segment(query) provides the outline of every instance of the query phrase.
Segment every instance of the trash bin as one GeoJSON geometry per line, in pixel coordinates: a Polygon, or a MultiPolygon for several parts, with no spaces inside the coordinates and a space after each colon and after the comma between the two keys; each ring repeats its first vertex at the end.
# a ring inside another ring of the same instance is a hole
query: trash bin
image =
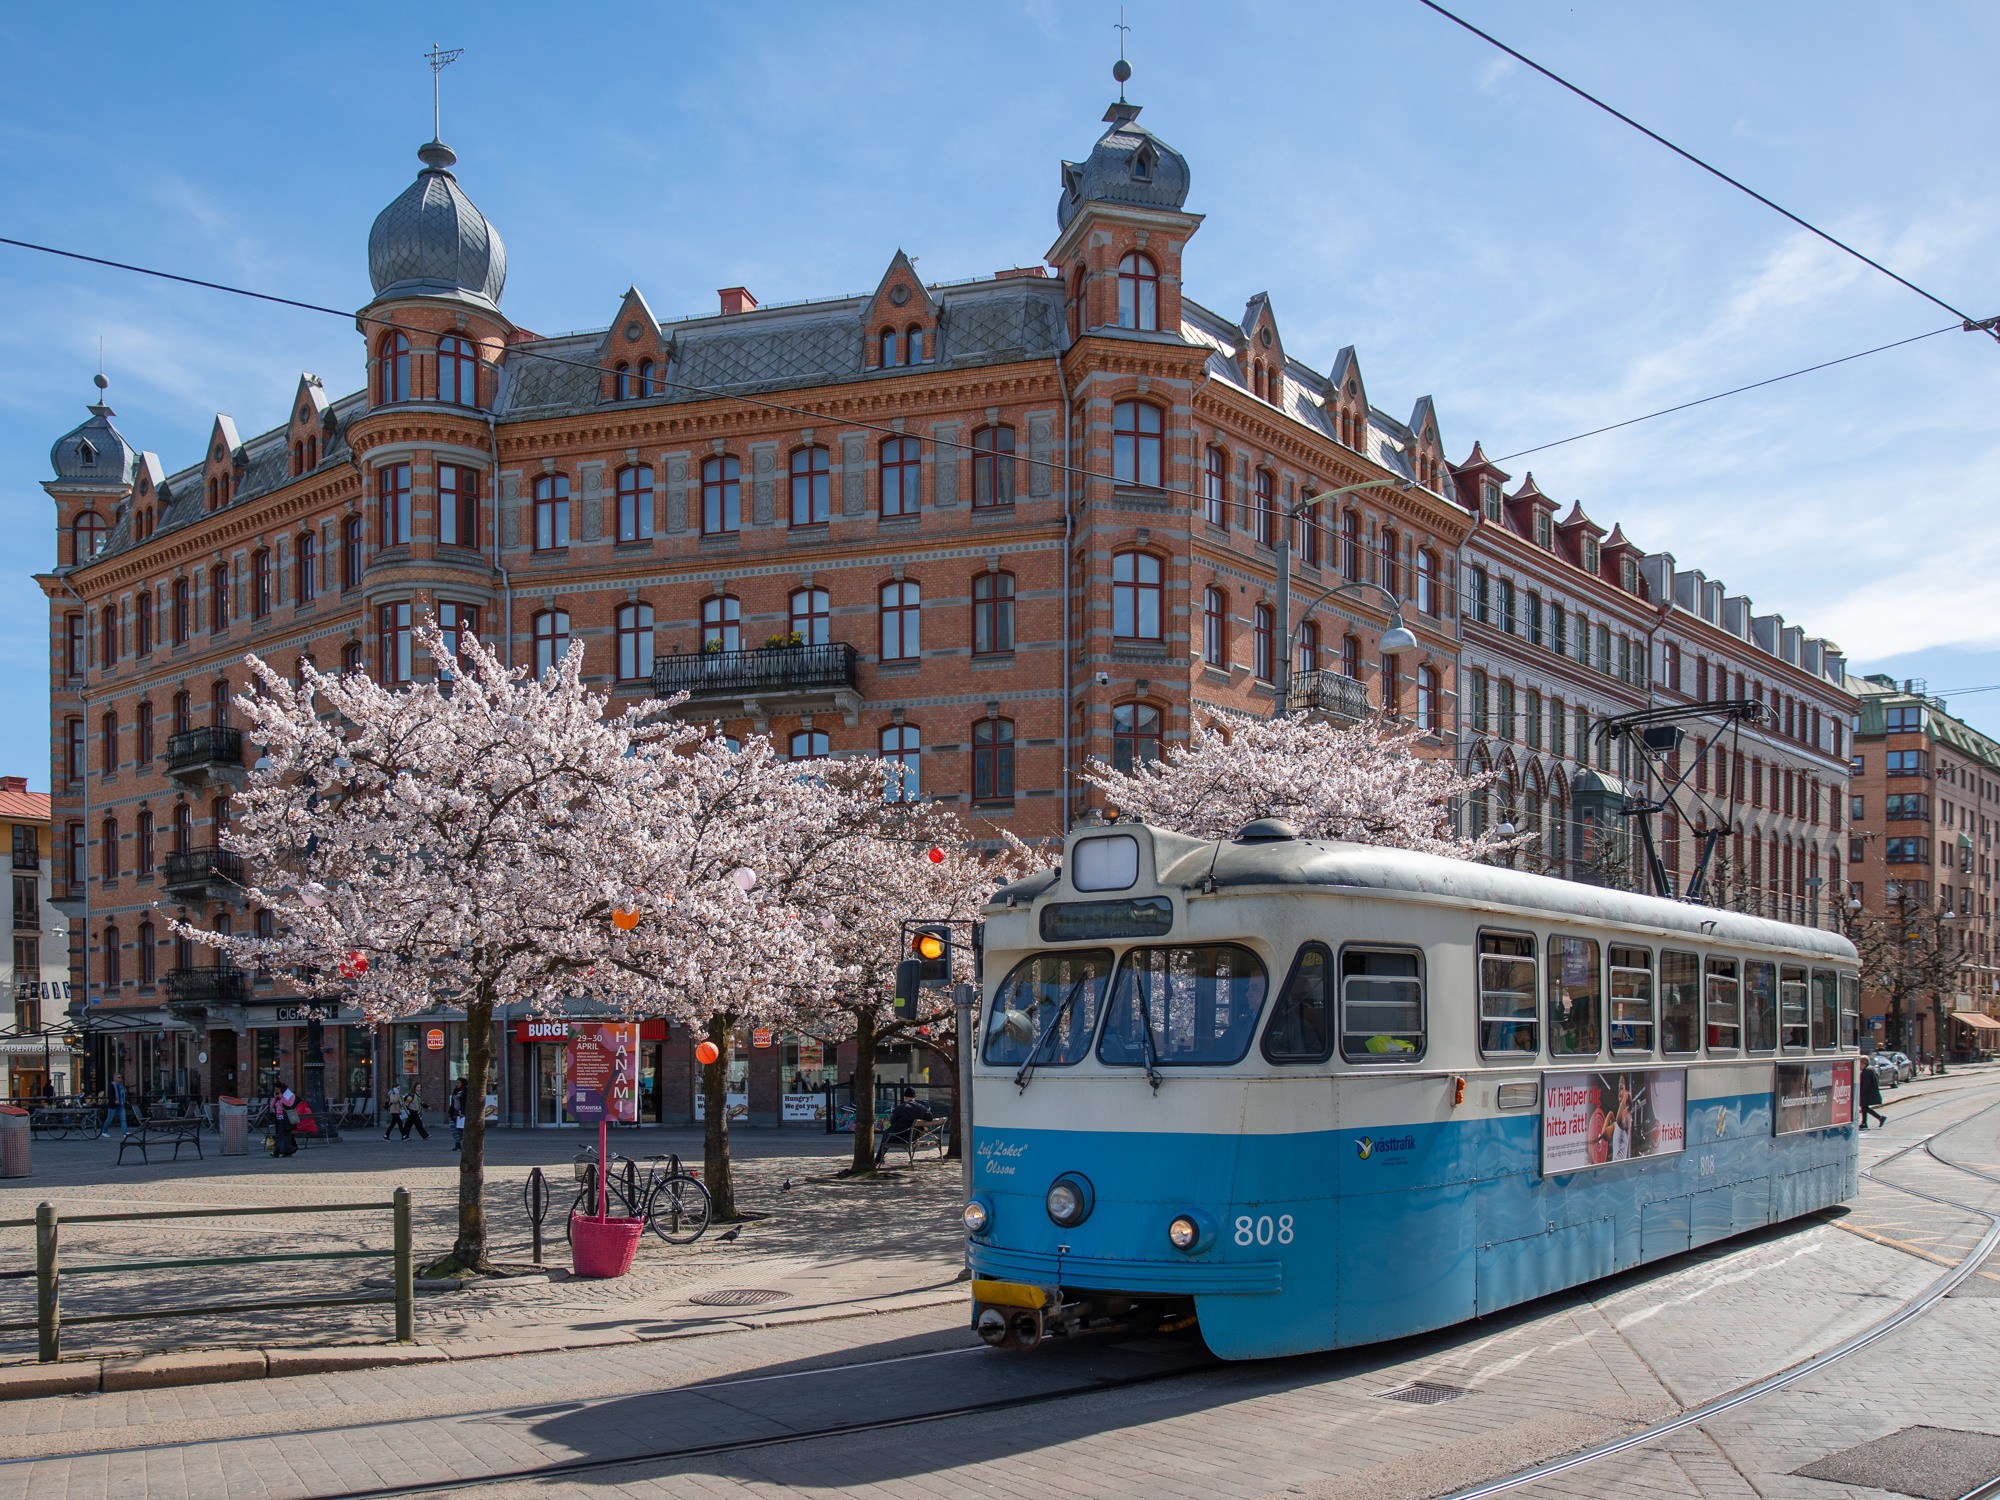
{"type": "Polygon", "coordinates": [[[225,1156],[248,1155],[248,1137],[247,1108],[244,1100],[231,1096],[217,1096],[218,1131],[221,1154],[225,1156]]]}
{"type": "Polygon", "coordinates": [[[0,1105],[0,1178],[26,1177],[32,1175],[30,1116],[26,1109],[8,1105],[0,1105]]]}

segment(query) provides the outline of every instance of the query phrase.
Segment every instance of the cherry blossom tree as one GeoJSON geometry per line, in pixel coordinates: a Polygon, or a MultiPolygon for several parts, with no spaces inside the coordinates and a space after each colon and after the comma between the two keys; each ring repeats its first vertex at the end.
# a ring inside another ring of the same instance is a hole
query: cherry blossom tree
{"type": "MultiPolygon", "coordinates": [[[[468,1109],[460,1163],[457,1237],[436,1272],[481,1268],[487,1261],[483,1150],[495,1007],[515,1003],[539,1005],[580,989],[623,1010],[638,1012],[659,999],[653,976],[613,961],[611,914],[631,882],[620,872],[661,868],[660,841],[676,836],[670,808],[671,750],[700,732],[647,723],[662,705],[646,704],[607,716],[606,701],[582,686],[580,647],[538,681],[506,667],[470,635],[464,635],[458,675],[391,690],[358,673],[328,674],[303,661],[297,685],[253,655],[254,687],[236,700],[261,754],[222,843],[247,861],[249,902],[276,918],[276,936],[217,932],[177,922],[174,929],[241,964],[286,972],[305,993],[346,994],[375,1022],[439,1007],[461,1008],[466,1018],[468,1109]]],[[[453,660],[433,621],[418,628],[417,647],[440,665],[453,660]]],[[[725,895],[692,919],[725,927],[734,918],[725,895]]]]}
{"type": "Polygon", "coordinates": [[[1121,772],[1100,761],[1088,762],[1082,774],[1122,815],[1201,838],[1229,838],[1254,819],[1273,817],[1292,822],[1303,836],[1396,847],[1466,859],[1489,858],[1523,846],[1526,836],[1501,836],[1489,829],[1469,838],[1455,832],[1454,804],[1487,786],[1492,777],[1467,776],[1448,760],[1415,754],[1419,732],[1374,720],[1346,728],[1303,716],[1261,718],[1218,710],[1199,710],[1189,743],[1170,746],[1162,757],[1121,772]]]}

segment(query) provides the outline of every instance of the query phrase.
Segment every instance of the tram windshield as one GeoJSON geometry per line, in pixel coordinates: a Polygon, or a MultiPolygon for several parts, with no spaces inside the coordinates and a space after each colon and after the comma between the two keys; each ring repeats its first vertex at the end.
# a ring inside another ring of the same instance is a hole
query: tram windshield
{"type": "Polygon", "coordinates": [[[1266,975],[1262,963],[1249,949],[1228,943],[1204,946],[1139,948],[1128,952],[1120,965],[1099,1050],[1100,1062],[1125,1066],[1224,1065],[1240,1061],[1247,1051],[1266,996],[1266,975]]]}
{"type": "Polygon", "coordinates": [[[996,991],[981,1052],[981,1060],[996,1065],[1073,1065],[1086,1055],[1099,1018],[1114,956],[1108,948],[1045,952],[1020,961],[996,991]]]}

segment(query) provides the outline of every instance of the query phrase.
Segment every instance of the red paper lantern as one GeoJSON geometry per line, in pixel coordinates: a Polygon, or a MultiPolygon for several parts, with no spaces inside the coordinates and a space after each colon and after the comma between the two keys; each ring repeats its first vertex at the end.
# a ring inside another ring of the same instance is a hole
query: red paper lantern
{"type": "Polygon", "coordinates": [[[720,1050],[712,1041],[704,1040],[695,1048],[695,1055],[699,1063],[705,1066],[712,1065],[718,1061],[721,1055],[720,1050]]]}
{"type": "Polygon", "coordinates": [[[368,966],[367,956],[357,951],[349,951],[339,962],[337,967],[340,977],[347,979],[355,979],[366,973],[368,966]]]}
{"type": "Polygon", "coordinates": [[[932,864],[941,864],[945,858],[945,853],[941,848],[933,847],[928,851],[927,857],[932,864]]]}

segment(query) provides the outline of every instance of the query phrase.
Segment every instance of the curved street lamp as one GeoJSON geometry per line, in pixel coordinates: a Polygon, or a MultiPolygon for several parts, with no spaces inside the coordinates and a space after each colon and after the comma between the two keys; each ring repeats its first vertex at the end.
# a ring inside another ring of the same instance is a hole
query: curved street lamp
{"type": "MultiPolygon", "coordinates": [[[[1275,667],[1275,697],[1272,717],[1281,717],[1289,711],[1290,689],[1297,632],[1290,618],[1291,581],[1290,572],[1290,526],[1300,516],[1324,502],[1372,488],[1391,487],[1404,492],[1416,487],[1411,480],[1395,477],[1367,481],[1304,497],[1293,505],[1277,507],[1276,564],[1277,579],[1276,612],[1283,640],[1275,667]]],[[[1403,622],[1399,601],[1391,591],[1374,583],[1351,581],[1331,587],[1316,598],[1302,614],[1301,623],[1325,600],[1348,590],[1371,590],[1388,601],[1391,622],[1380,640],[1381,650],[1391,654],[1417,648],[1418,640],[1403,622]]]]}

